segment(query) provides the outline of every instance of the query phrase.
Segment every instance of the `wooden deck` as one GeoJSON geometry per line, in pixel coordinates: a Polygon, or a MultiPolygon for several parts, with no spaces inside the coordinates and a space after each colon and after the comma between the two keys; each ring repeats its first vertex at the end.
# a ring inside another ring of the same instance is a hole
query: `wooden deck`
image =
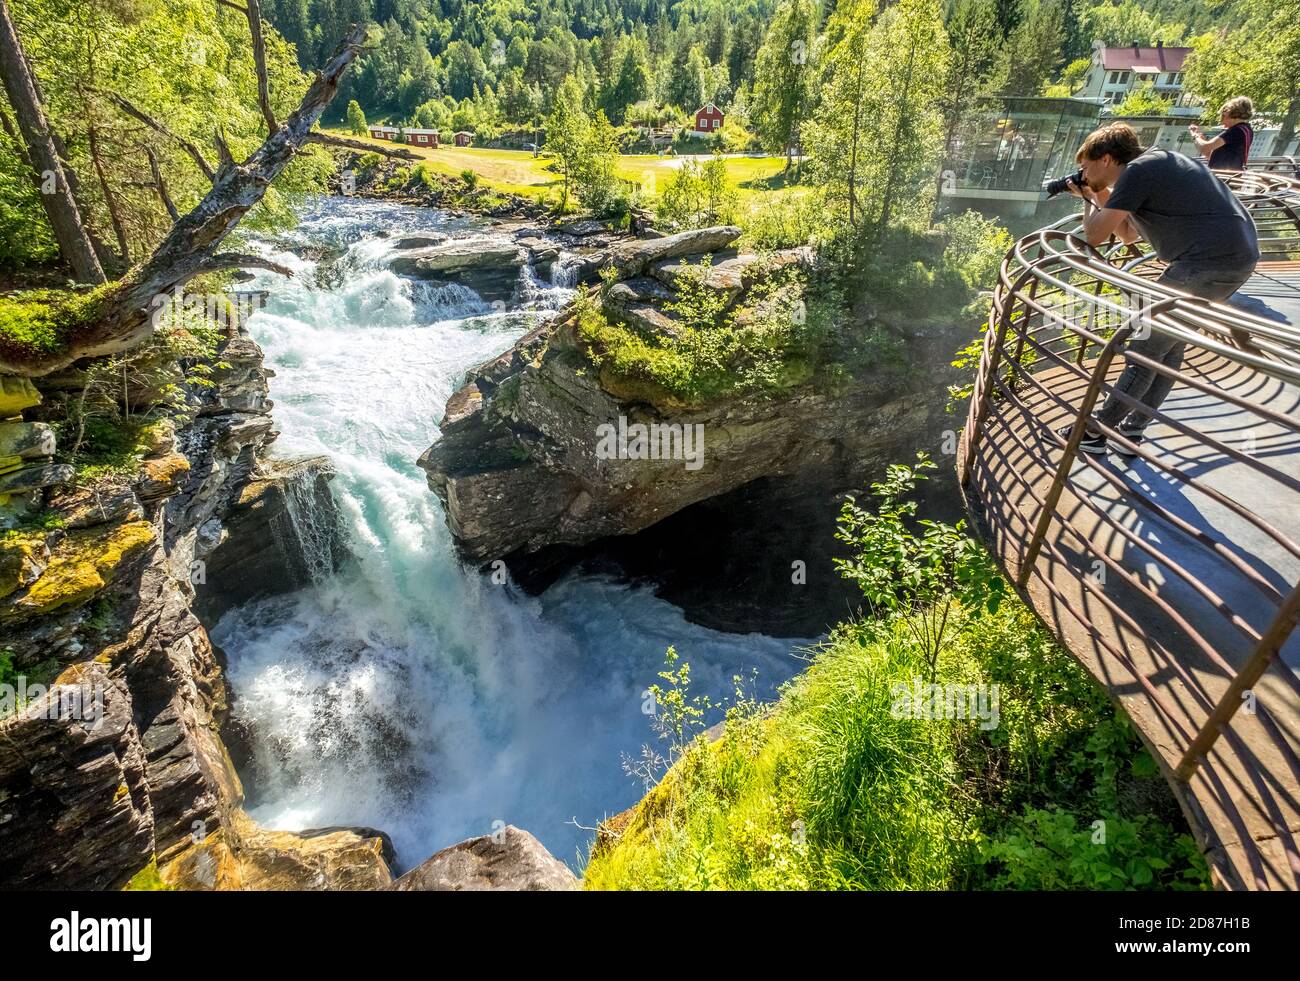
{"type": "MultiPolygon", "coordinates": [[[[1284,539],[1300,539],[1300,387],[1209,350],[1189,349],[1183,369],[1187,379],[1207,384],[1209,392],[1178,383],[1162,409],[1188,432],[1159,420],[1148,429],[1147,458],[1080,456],[1074,461],[1023,593],[1039,616],[1124,708],[1165,771],[1220,883],[1229,888],[1296,889],[1300,881],[1300,632],[1294,632],[1192,777],[1185,783],[1174,775],[1190,743],[1300,583],[1300,555],[1284,539]],[[1266,410],[1258,413],[1222,400],[1221,391],[1266,410]],[[1211,445],[1216,440],[1265,466],[1257,467],[1211,445]]],[[[1014,397],[995,397],[974,449],[962,443],[968,507],[1013,581],[1021,574],[1026,551],[1065,450],[1053,433],[1072,422],[1090,382],[1079,371],[1051,365],[1031,372],[1041,387],[1017,384],[1014,397]]],[[[1300,327],[1300,263],[1266,263],[1233,303],[1259,316],[1300,327]]],[[[1112,384],[1124,365],[1118,357],[1107,374],[1112,384]]]]}

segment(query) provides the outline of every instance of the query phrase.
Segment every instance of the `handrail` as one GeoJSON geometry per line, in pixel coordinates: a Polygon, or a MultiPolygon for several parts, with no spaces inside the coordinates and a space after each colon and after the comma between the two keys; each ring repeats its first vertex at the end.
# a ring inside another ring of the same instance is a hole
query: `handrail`
{"type": "MultiPolygon", "coordinates": [[[[1134,675],[1125,696],[1145,699],[1144,734],[1174,787],[1196,802],[1187,810],[1206,850],[1227,842],[1242,852],[1215,865],[1223,881],[1263,888],[1281,881],[1300,889],[1300,847],[1291,828],[1300,809],[1300,738],[1293,727],[1300,702],[1300,679],[1278,659],[1300,620],[1300,582],[1283,580],[1269,555],[1291,570],[1300,565],[1300,522],[1275,517],[1300,513],[1300,326],[1265,318],[1229,303],[1206,301],[1153,280],[1160,261],[1142,249],[1088,246],[1074,214],[1017,241],[1001,264],[957,463],[963,489],[1012,580],[1045,620],[1055,604],[1087,631],[1091,653],[1074,652],[1103,682],[1111,678],[1110,661],[1134,675]],[[1175,494],[1206,503],[1188,514],[1127,482],[1107,465],[1078,450],[1098,402],[1111,394],[1130,409],[1142,403],[1114,389],[1115,359],[1129,340],[1150,330],[1185,344],[1183,365],[1171,366],[1129,349],[1124,359],[1171,380],[1201,411],[1188,417],[1169,404],[1146,412],[1175,435],[1177,449],[1155,450],[1133,442],[1116,427],[1093,424],[1175,494]],[[1289,877],[1263,854],[1268,840],[1281,844],[1289,877]],[[1115,575],[1113,589],[1093,580],[1084,560],[1115,575]],[[1243,695],[1256,695],[1253,714],[1242,714],[1243,695]],[[1215,472],[1234,467],[1229,483],[1216,484],[1215,472]],[[1244,430],[1262,446],[1237,445],[1244,430]],[[1071,424],[1067,439],[1056,433],[1061,423],[1071,424]],[[1072,589],[1095,601],[1067,599],[1072,589]],[[1128,549],[1141,566],[1125,565],[1128,549]],[[1270,698],[1254,691],[1264,681],[1270,698]],[[1151,562],[1162,571],[1152,582],[1151,562]]],[[[1215,172],[1247,208],[1259,229],[1264,262],[1300,258],[1300,182],[1277,172],[1215,172]]],[[[1076,628],[1058,624],[1062,640],[1076,628]]]]}

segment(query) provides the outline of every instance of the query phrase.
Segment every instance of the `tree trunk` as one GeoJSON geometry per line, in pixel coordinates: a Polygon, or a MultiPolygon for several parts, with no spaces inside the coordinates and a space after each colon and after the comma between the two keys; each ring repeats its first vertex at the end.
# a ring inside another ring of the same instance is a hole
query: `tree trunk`
{"type": "Polygon", "coordinates": [[[220,244],[250,209],[262,199],[267,188],[309,139],[311,130],[338,90],[340,78],[365,43],[365,26],[355,24],[348,36],[316,76],[296,111],[244,162],[221,167],[209,192],[196,208],[176,222],[153,254],[111,287],[97,307],[95,315],[70,329],[60,350],[51,354],[28,352],[0,360],[0,372],[36,376],[47,374],[85,357],[117,353],[143,342],[153,331],[152,315],[158,308],[158,298],[168,299],[182,286],[203,273],[239,268],[262,267],[288,272],[256,257],[218,252],[220,244]]]}
{"type": "Polygon", "coordinates": [[[0,0],[0,75],[25,143],[43,205],[62,255],[78,281],[96,284],[105,282],[105,276],[86,231],[36,91],[35,85],[5,0],[0,0]]]}
{"type": "Polygon", "coordinates": [[[129,266],[131,261],[129,243],[126,230],[122,220],[117,199],[104,168],[98,136],[97,127],[92,123],[88,128],[88,141],[93,165],[103,193],[106,206],[118,245],[119,258],[124,266],[129,266]]]}
{"type": "Polygon", "coordinates": [[[1281,122],[1277,146],[1279,154],[1285,154],[1288,145],[1294,136],[1298,122],[1300,122],[1300,93],[1289,103],[1285,116],[1281,122]]]}
{"type": "Polygon", "coordinates": [[[902,90],[898,103],[898,113],[890,151],[894,158],[889,166],[882,199],[881,214],[875,230],[876,245],[887,227],[891,216],[894,195],[896,189],[899,145],[909,106],[916,47],[914,41],[909,52],[902,90]]]}
{"type": "Polygon", "coordinates": [[[862,101],[864,92],[863,81],[866,67],[864,58],[859,55],[853,102],[853,124],[851,134],[851,151],[848,172],[848,219],[851,227],[856,227],[856,218],[857,168],[862,110],[862,101]]]}

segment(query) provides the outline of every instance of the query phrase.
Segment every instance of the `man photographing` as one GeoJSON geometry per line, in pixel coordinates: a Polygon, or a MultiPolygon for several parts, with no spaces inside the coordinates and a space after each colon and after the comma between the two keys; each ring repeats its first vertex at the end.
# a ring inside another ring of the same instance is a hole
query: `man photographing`
{"type": "MultiPolygon", "coordinates": [[[[1097,247],[1115,235],[1127,244],[1144,237],[1167,266],[1157,283],[1210,300],[1225,300],[1250,278],[1260,255],[1253,220],[1230,190],[1202,162],[1162,148],[1141,149],[1135,131],[1125,123],[1114,123],[1090,133],[1076,155],[1083,177],[1083,187],[1070,182],[1069,190],[1085,200],[1084,234],[1089,244],[1097,247]]],[[[1113,388],[1152,409],[1158,409],[1173,387],[1173,378],[1130,360],[1113,388]]],[[[1113,393],[1094,418],[1097,422],[1118,430],[1131,444],[1140,444],[1152,415],[1129,407],[1113,393]]],[[[1130,342],[1127,350],[1176,370],[1181,367],[1185,343],[1154,329],[1145,337],[1130,342]]],[[[1091,425],[1079,446],[1083,452],[1104,456],[1108,447],[1107,437],[1091,425]]],[[[1133,456],[1133,451],[1116,443],[1116,451],[1133,456]]]]}

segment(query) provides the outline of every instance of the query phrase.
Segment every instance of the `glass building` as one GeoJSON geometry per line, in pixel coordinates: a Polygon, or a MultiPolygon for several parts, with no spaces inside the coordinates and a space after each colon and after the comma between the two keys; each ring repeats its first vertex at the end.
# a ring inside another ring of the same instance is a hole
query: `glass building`
{"type": "Polygon", "coordinates": [[[982,100],[957,132],[946,167],[950,175],[949,192],[962,197],[994,197],[1017,201],[1022,194],[1039,201],[1044,182],[1076,172],[1074,154],[1086,135],[1099,125],[1101,104],[1069,98],[999,97],[982,100]]]}

